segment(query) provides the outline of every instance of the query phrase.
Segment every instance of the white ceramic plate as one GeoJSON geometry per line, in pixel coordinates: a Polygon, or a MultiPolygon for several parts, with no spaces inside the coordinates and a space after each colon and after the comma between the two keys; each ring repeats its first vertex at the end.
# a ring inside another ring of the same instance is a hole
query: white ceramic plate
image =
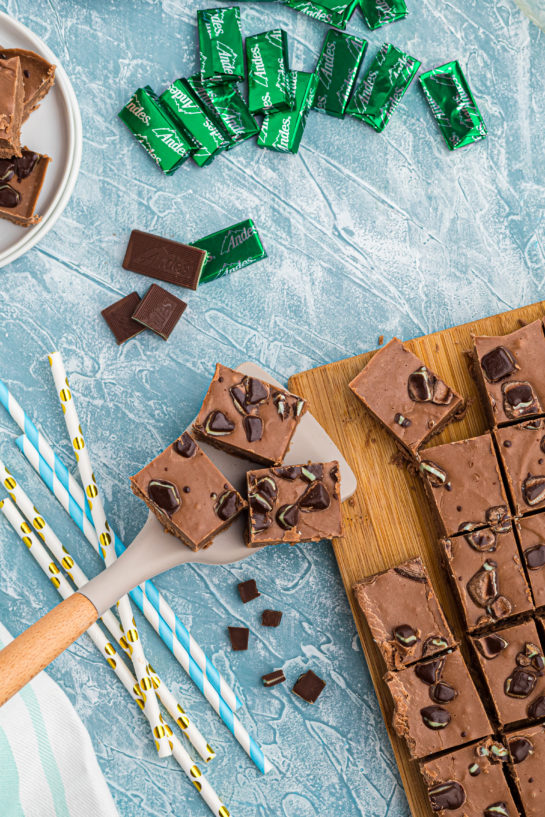
{"type": "Polygon", "coordinates": [[[0,267],[4,266],[22,255],[39,241],[52,228],[67,204],[73,189],[80,167],[82,144],[82,129],[79,108],[71,83],[55,55],[44,42],[23,25],[5,13],[0,11],[0,48],[18,47],[34,51],[57,66],[55,84],[36,111],[32,113],[22,127],[22,144],[35,151],[48,155],[52,158],[35,211],[42,216],[41,222],[31,228],[23,228],[0,219],[0,267]]]}

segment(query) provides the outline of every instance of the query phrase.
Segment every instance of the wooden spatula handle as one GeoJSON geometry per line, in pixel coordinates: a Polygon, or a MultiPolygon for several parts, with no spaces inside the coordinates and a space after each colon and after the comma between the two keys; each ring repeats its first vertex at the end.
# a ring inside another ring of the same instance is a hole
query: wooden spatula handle
{"type": "Polygon", "coordinates": [[[75,593],[55,607],[0,651],[0,707],[20,690],[91,626],[97,619],[98,613],[94,606],[86,597],[79,593],[75,593]]]}

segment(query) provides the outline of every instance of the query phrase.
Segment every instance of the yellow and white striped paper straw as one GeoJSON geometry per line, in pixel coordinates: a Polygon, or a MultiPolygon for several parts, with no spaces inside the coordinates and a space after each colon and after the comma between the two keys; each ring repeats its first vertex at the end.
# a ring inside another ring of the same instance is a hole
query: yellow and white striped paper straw
{"type": "MultiPolygon", "coordinates": [[[[78,589],[87,584],[88,578],[75,560],[66,549],[46,520],[36,507],[13,475],[0,459],[0,483],[5,487],[13,501],[18,507],[52,554],[70,577],[78,589]]],[[[194,747],[204,761],[208,762],[215,757],[215,753],[200,731],[186,713],[174,694],[161,680],[149,663],[148,672],[157,695],[169,714],[178,725],[185,736],[194,747]]],[[[111,634],[126,653],[130,656],[130,651],[119,622],[112,611],[108,610],[100,617],[111,634]]]]}
{"type": "MultiPolygon", "coordinates": [[[[63,599],[72,595],[73,591],[67,580],[47,553],[45,549],[10,499],[0,500],[0,510],[28,548],[44,572],[48,576],[63,599]]],[[[169,726],[161,719],[172,754],[188,778],[193,784],[215,817],[230,817],[230,813],[198,766],[193,761],[178,738],[172,732],[169,726]]],[[[137,681],[97,624],[92,624],[87,633],[133,699],[146,715],[144,695],[137,681]]]]}
{"type": "MultiPolygon", "coordinates": [[[[94,525],[107,568],[116,560],[115,550],[112,544],[112,537],[94,474],[89,455],[60,353],[55,351],[48,357],[56,388],[63,412],[68,433],[71,440],[94,525]]],[[[140,687],[144,694],[146,715],[151,725],[159,756],[164,757],[172,753],[161,719],[159,708],[153,684],[147,671],[147,663],[128,596],[124,595],[117,603],[125,638],[129,646],[131,658],[140,687]]]]}

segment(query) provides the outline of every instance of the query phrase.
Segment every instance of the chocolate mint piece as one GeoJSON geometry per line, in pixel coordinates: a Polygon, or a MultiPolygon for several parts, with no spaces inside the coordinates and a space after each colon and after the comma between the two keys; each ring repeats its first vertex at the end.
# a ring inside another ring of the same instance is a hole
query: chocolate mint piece
{"type": "Polygon", "coordinates": [[[423,365],[409,376],[407,382],[407,386],[409,397],[415,402],[431,402],[433,394],[433,383],[435,379],[434,375],[423,365]]]}
{"type": "Polygon", "coordinates": [[[309,483],[312,483],[318,480],[323,478],[323,464],[309,464],[309,465],[301,467],[301,479],[309,483]]]}
{"type": "Polygon", "coordinates": [[[268,387],[264,383],[257,379],[249,376],[246,376],[243,381],[246,393],[246,403],[250,405],[256,405],[265,401],[268,399],[269,393],[268,387]]]}
{"type": "Polygon", "coordinates": [[[240,414],[245,415],[246,413],[246,395],[244,390],[239,385],[237,386],[230,387],[229,392],[234,405],[237,410],[240,414]]]}
{"type": "Polygon", "coordinates": [[[136,309],[133,315],[134,320],[153,331],[164,339],[167,340],[175,327],[186,308],[187,304],[160,286],[152,284],[150,288],[136,309]]]}
{"type": "Polygon", "coordinates": [[[330,504],[330,497],[328,492],[322,482],[313,482],[305,492],[299,501],[299,508],[301,511],[308,512],[324,510],[328,508],[330,504]]]}
{"type": "Polygon", "coordinates": [[[292,692],[304,700],[309,703],[315,703],[321,693],[326,686],[326,682],[319,678],[312,670],[309,670],[300,676],[292,689],[292,692]]]}
{"type": "Polygon", "coordinates": [[[539,719],[545,717],[545,696],[540,695],[530,704],[527,711],[530,718],[535,719],[539,719]]]}
{"type": "Polygon", "coordinates": [[[259,440],[262,438],[263,428],[263,424],[260,417],[252,415],[248,415],[243,418],[243,425],[248,442],[254,442],[259,440]]]}
{"type": "Polygon", "coordinates": [[[440,730],[446,727],[450,723],[451,717],[450,713],[442,707],[433,705],[421,709],[420,712],[423,722],[429,729],[436,730],[440,730]]]}
{"type": "Polygon", "coordinates": [[[419,465],[419,470],[428,480],[432,487],[441,487],[447,483],[447,473],[434,462],[423,460],[419,465]]]}
{"type": "Polygon", "coordinates": [[[123,343],[144,331],[144,327],[132,319],[135,310],[141,302],[141,299],[137,292],[133,292],[112,304],[101,311],[102,315],[115,338],[118,345],[123,343]]]}
{"type": "Polygon", "coordinates": [[[148,485],[147,491],[149,499],[168,514],[171,515],[181,506],[181,501],[179,493],[175,485],[167,481],[161,480],[151,480],[148,485]]]}
{"type": "Polygon", "coordinates": [[[494,383],[499,381],[516,371],[517,367],[516,363],[511,353],[506,347],[498,346],[483,356],[481,360],[481,367],[486,378],[489,382],[494,383]]]}
{"type": "Polygon", "coordinates": [[[264,531],[269,528],[272,522],[269,516],[265,513],[257,512],[254,509],[252,516],[251,524],[252,526],[252,531],[255,533],[259,533],[264,531]]]}
{"type": "Polygon", "coordinates": [[[511,381],[502,385],[503,403],[504,412],[508,418],[514,419],[540,410],[540,406],[531,384],[521,381],[511,381]]]}
{"type": "Polygon", "coordinates": [[[496,634],[491,634],[484,637],[475,642],[477,648],[484,658],[491,660],[495,658],[505,649],[509,646],[508,642],[502,637],[496,634]]]}
{"type": "Polygon", "coordinates": [[[411,420],[405,417],[398,412],[394,416],[394,422],[399,425],[403,428],[409,428],[412,424],[411,420]]]}
{"type": "Polygon", "coordinates": [[[402,565],[397,566],[393,568],[393,571],[404,578],[422,583],[427,583],[427,577],[425,573],[424,565],[418,559],[414,559],[409,562],[407,562],[402,565]]]}
{"type": "Polygon", "coordinates": [[[507,507],[503,505],[493,506],[487,509],[485,516],[486,522],[491,526],[494,533],[504,533],[509,531],[510,529],[509,513],[507,507]]]}
{"type": "Polygon", "coordinates": [[[281,670],[276,670],[268,674],[262,676],[263,685],[267,687],[274,686],[279,684],[285,682],[286,679],[283,670],[279,669],[281,670]]]}
{"type": "Polygon", "coordinates": [[[281,611],[267,609],[262,612],[262,625],[269,627],[277,627],[280,623],[283,615],[281,611]]]}
{"type": "Polygon", "coordinates": [[[8,184],[0,185],[0,207],[11,208],[15,208],[19,203],[21,199],[20,193],[8,184]]]}
{"type": "Polygon", "coordinates": [[[228,490],[221,494],[217,501],[215,508],[215,512],[223,521],[227,521],[237,514],[240,507],[239,497],[236,491],[232,490],[228,490]]]}
{"type": "Polygon", "coordinates": [[[274,474],[279,477],[288,480],[294,480],[301,476],[301,468],[298,466],[281,466],[273,469],[274,474]]]}
{"type": "Polygon", "coordinates": [[[545,476],[539,475],[531,475],[529,474],[522,483],[522,491],[525,501],[530,507],[541,503],[545,498],[545,476]]]}
{"type": "Polygon", "coordinates": [[[245,627],[235,627],[229,626],[228,628],[232,649],[235,651],[242,651],[247,650],[248,646],[249,633],[249,629],[245,627]]]}
{"type": "Polygon", "coordinates": [[[208,415],[205,421],[205,432],[211,436],[224,436],[229,434],[234,430],[235,426],[233,422],[222,412],[218,410],[214,410],[208,415]]]}
{"type": "Polygon", "coordinates": [[[480,607],[485,608],[495,599],[498,594],[497,563],[491,560],[486,560],[483,565],[469,580],[466,585],[468,594],[475,604],[480,607]]]}
{"type": "Polygon", "coordinates": [[[465,791],[461,784],[456,781],[445,781],[447,782],[437,784],[428,790],[428,794],[433,811],[454,810],[459,809],[464,803],[466,799],[465,791]]]}
{"type": "Polygon", "coordinates": [[[421,664],[417,664],[415,667],[415,674],[422,682],[431,686],[437,682],[441,675],[444,664],[444,659],[437,659],[421,664]]]}
{"type": "Polygon", "coordinates": [[[415,645],[419,639],[419,638],[415,630],[409,624],[402,624],[394,628],[393,632],[393,636],[400,645],[405,648],[409,648],[415,645]]]}
{"type": "Polygon", "coordinates": [[[125,269],[173,284],[196,290],[198,285],[201,271],[207,256],[206,252],[195,247],[173,241],[148,233],[137,230],[133,230],[130,237],[123,263],[125,269]]]}
{"type": "Polygon", "coordinates": [[[445,682],[440,681],[430,686],[429,691],[430,698],[436,703],[447,703],[453,700],[458,694],[456,690],[449,684],[445,682]]]}
{"type": "Polygon", "coordinates": [[[260,596],[260,594],[257,588],[256,582],[253,578],[245,581],[238,584],[238,589],[242,602],[246,603],[260,596]]]}
{"type": "Polygon", "coordinates": [[[534,750],[533,745],[529,739],[525,737],[517,737],[509,740],[508,744],[513,763],[516,764],[523,762],[534,750]]]}
{"type": "Polygon", "coordinates": [[[277,512],[276,517],[277,522],[282,529],[289,530],[296,526],[299,519],[299,512],[297,504],[287,504],[280,507],[277,512]]]}
{"type": "Polygon", "coordinates": [[[176,440],[173,446],[174,450],[181,456],[185,458],[191,458],[195,453],[197,449],[197,446],[195,442],[187,432],[184,432],[180,438],[176,440]]]}
{"type": "Polygon", "coordinates": [[[536,676],[533,672],[529,672],[518,666],[506,680],[504,688],[505,694],[511,697],[524,699],[529,696],[534,690],[537,680],[536,676]]]}
{"type": "Polygon", "coordinates": [[[473,549],[480,552],[491,552],[496,550],[497,544],[496,534],[492,531],[488,529],[478,531],[474,531],[466,534],[464,538],[473,549]]]}
{"type": "Polygon", "coordinates": [[[483,817],[510,817],[506,802],[501,801],[490,805],[484,810],[483,817]]]}
{"type": "Polygon", "coordinates": [[[538,544],[525,550],[524,553],[527,566],[531,570],[537,570],[545,565],[545,544],[538,544]]]}

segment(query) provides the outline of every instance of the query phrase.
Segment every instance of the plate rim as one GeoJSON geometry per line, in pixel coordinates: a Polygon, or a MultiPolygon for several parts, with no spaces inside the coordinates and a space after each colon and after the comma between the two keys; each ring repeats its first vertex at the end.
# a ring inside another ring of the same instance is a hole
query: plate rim
{"type": "Polygon", "coordinates": [[[10,248],[0,253],[0,269],[20,257],[33,247],[54,225],[64,210],[72,193],[78,176],[81,163],[83,137],[81,115],[76,95],[66,72],[55,54],[43,40],[24,24],[4,11],[0,11],[0,25],[4,20],[34,42],[37,51],[49,61],[56,65],[56,85],[60,88],[62,100],[66,109],[69,126],[68,138],[69,142],[68,160],[61,182],[45,215],[39,223],[23,236],[10,248]]]}

